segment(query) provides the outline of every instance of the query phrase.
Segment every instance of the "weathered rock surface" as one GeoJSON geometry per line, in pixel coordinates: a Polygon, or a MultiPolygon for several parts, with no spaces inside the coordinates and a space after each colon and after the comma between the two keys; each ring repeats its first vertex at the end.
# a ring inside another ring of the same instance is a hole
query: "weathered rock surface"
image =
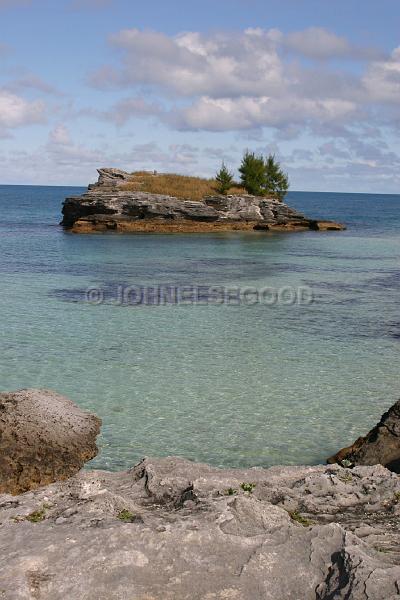
{"type": "Polygon", "coordinates": [[[83,464],[97,455],[96,439],[101,425],[100,419],[94,415],[83,411],[67,398],[46,390],[22,390],[17,392],[0,394],[0,493],[6,492],[16,494],[69,477],[77,473],[83,464]]]}
{"type": "Polygon", "coordinates": [[[352,465],[366,465],[381,464],[385,466],[396,473],[400,473],[400,399],[383,415],[380,421],[365,437],[361,437],[356,440],[353,445],[342,449],[336,454],[328,459],[328,463],[341,463],[346,460],[352,465]]]}
{"type": "MultiPolygon", "coordinates": [[[[97,452],[94,443],[100,423],[96,416],[83,412],[67,399],[48,391],[27,390],[0,396],[0,481],[11,492],[59,479],[63,480],[19,495],[0,494],[0,597],[9,600],[288,600],[393,600],[400,597],[400,477],[380,465],[345,468],[339,465],[232,469],[220,469],[179,458],[145,459],[127,472],[82,471],[65,480],[97,452]]],[[[379,426],[397,432],[398,402],[383,418],[379,426]]]]}
{"type": "Polygon", "coordinates": [[[306,230],[338,230],[345,229],[341,224],[310,219],[285,204],[274,199],[251,196],[218,196],[206,197],[201,201],[192,201],[169,196],[138,191],[125,190],[123,186],[132,176],[119,169],[99,169],[99,179],[97,183],[89,186],[87,193],[81,196],[66,199],[63,206],[63,226],[76,232],[107,231],[136,231],[140,232],[157,231],[199,231],[222,230],[272,230],[283,231],[306,230]]]}
{"type": "Polygon", "coordinates": [[[176,458],[144,460],[131,470],[123,473],[84,471],[68,480],[17,497],[0,495],[0,591],[7,600],[37,599],[52,600],[212,600],[393,600],[400,595],[400,557],[399,548],[400,484],[399,477],[380,466],[355,468],[350,471],[339,466],[285,467],[222,470],[176,458]],[[251,493],[242,490],[242,483],[253,484],[251,493]]]}

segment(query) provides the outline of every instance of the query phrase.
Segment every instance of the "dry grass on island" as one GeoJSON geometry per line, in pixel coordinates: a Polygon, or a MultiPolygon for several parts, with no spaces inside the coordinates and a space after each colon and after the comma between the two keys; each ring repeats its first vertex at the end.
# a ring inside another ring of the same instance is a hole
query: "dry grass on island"
{"type": "MultiPolygon", "coordinates": [[[[141,191],[156,194],[161,194],[196,201],[201,201],[206,196],[211,196],[217,194],[218,185],[216,179],[209,179],[187,176],[176,174],[161,173],[161,174],[145,171],[132,172],[132,181],[122,185],[122,189],[136,191],[141,191]]],[[[242,195],[247,193],[245,189],[238,184],[233,184],[227,193],[235,195],[242,195]]]]}

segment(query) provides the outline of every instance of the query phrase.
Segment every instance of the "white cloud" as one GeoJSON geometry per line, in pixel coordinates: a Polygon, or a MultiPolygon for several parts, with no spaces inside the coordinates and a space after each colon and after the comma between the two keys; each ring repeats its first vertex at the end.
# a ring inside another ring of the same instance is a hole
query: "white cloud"
{"type": "Polygon", "coordinates": [[[291,124],[297,123],[306,126],[310,121],[325,122],[346,122],[356,113],[357,106],[349,101],[332,98],[326,98],[322,100],[316,100],[298,97],[277,99],[269,97],[253,98],[248,97],[215,99],[207,97],[202,97],[188,108],[171,115],[168,119],[179,129],[202,129],[216,131],[248,129],[265,126],[278,128],[286,125],[289,119],[291,124]]]}
{"type": "Polygon", "coordinates": [[[400,47],[397,47],[392,53],[388,60],[372,62],[363,78],[363,82],[369,96],[373,100],[400,104],[400,47]]]}
{"type": "Polygon", "coordinates": [[[34,182],[85,183],[95,176],[95,168],[102,164],[129,169],[151,169],[187,172],[210,175],[223,157],[233,169],[238,163],[244,147],[265,144],[260,150],[274,149],[288,171],[294,187],[313,187],[302,183],[306,179],[326,189],[338,187],[335,181],[351,187],[393,190],[399,183],[399,161],[394,142],[390,148],[383,143],[400,125],[400,48],[387,56],[373,49],[356,47],[344,38],[320,28],[285,34],[278,30],[253,28],[240,32],[214,32],[210,34],[186,32],[171,36],[158,32],[129,29],[118,32],[110,38],[114,59],[113,64],[102,66],[89,79],[95,87],[112,89],[112,106],[103,108],[106,95],[102,93],[101,110],[94,101],[90,109],[64,98],[58,106],[45,105],[43,101],[31,99],[32,95],[59,94],[50,84],[20,69],[17,79],[0,89],[0,137],[10,136],[13,128],[43,121],[47,117],[54,119],[47,139],[35,151],[8,154],[8,163],[0,164],[3,174],[22,172],[34,182]],[[156,119],[176,131],[170,136],[160,127],[160,139],[169,139],[167,144],[151,142],[132,144],[131,139],[139,141],[144,129],[140,127],[131,134],[126,126],[130,119],[156,119]],[[100,132],[79,142],[67,127],[77,119],[94,118],[107,122],[100,132]],[[214,142],[219,146],[232,137],[221,135],[227,131],[235,131],[235,147],[211,149],[214,142]],[[110,122],[117,126],[114,142],[110,142],[110,122]],[[191,132],[216,132],[213,138],[207,134],[191,132]],[[199,148],[191,144],[194,139],[203,146],[199,148]]]}
{"type": "Polygon", "coordinates": [[[123,87],[142,84],[155,87],[180,96],[208,95],[214,97],[240,95],[246,94],[261,95],[273,90],[278,90],[284,83],[284,76],[281,62],[267,32],[255,35],[252,29],[233,37],[227,34],[217,34],[213,37],[207,37],[197,33],[187,33],[171,38],[161,33],[134,29],[122,31],[111,37],[111,43],[123,51],[123,66],[119,71],[107,66],[92,75],[91,80],[97,87],[105,87],[115,85],[123,87]]]}
{"type": "Polygon", "coordinates": [[[273,29],[250,28],[238,33],[218,32],[208,35],[197,32],[186,32],[171,37],[159,32],[125,29],[111,36],[110,43],[119,52],[117,66],[105,65],[91,75],[90,80],[94,87],[130,89],[136,94],[116,104],[103,115],[119,124],[124,123],[132,116],[155,116],[176,129],[208,130],[213,131],[256,129],[270,127],[293,132],[295,127],[302,124],[313,131],[342,132],[345,124],[370,120],[369,109],[378,98],[387,101],[398,97],[398,77],[400,61],[396,50],[389,59],[382,60],[382,52],[366,47],[356,47],[347,40],[321,28],[311,28],[303,31],[286,34],[273,29]],[[336,58],[365,61],[369,57],[374,59],[367,64],[365,77],[337,65],[320,65],[322,59],[336,58]],[[164,102],[146,102],[139,93],[145,90],[164,102]],[[303,62],[300,57],[315,58],[317,63],[303,62]],[[373,91],[377,83],[381,91],[373,91]]]}
{"type": "Polygon", "coordinates": [[[4,90],[0,90],[0,128],[14,128],[26,125],[43,122],[45,119],[45,105],[41,100],[31,101],[27,101],[21,97],[4,90]]]}

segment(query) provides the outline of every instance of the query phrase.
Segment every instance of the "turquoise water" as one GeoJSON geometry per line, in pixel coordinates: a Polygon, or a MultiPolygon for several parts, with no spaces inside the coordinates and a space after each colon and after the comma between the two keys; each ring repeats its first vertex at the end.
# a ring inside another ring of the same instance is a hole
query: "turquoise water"
{"type": "Polygon", "coordinates": [[[313,216],[347,222],[347,232],[280,234],[103,235],[79,236],[63,232],[58,225],[62,198],[82,190],[69,188],[0,186],[0,301],[1,333],[0,388],[44,387],[54,389],[103,417],[101,452],[92,466],[111,469],[126,468],[145,455],[178,455],[219,465],[235,466],[316,463],[365,432],[399,396],[400,196],[291,193],[288,202],[313,216]],[[118,285],[178,285],[257,287],[310,286],[315,299],[311,305],[143,305],[115,305],[111,300],[118,285]],[[86,302],[85,291],[91,286],[105,291],[105,303],[97,305],[86,302]]]}

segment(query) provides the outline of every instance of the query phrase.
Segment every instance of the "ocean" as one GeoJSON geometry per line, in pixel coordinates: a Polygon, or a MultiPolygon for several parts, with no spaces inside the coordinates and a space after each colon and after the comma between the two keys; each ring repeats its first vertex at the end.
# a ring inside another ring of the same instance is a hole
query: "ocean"
{"type": "Polygon", "coordinates": [[[83,192],[83,188],[0,186],[0,350],[0,390],[12,390],[30,387],[49,388],[67,396],[84,408],[96,412],[103,420],[99,455],[88,468],[125,469],[145,456],[176,455],[221,466],[241,466],[318,463],[369,430],[400,395],[399,379],[400,365],[400,196],[388,195],[291,192],[287,203],[313,217],[344,222],[349,228],[344,232],[178,234],[168,235],[126,235],[110,234],[81,236],[65,232],[58,226],[62,201],[67,196],[83,192]],[[162,287],[200,292],[196,300],[167,302],[139,301],[138,290],[158,290],[162,287]],[[307,290],[308,302],[287,302],[280,290],[307,290]],[[210,301],[209,290],[217,288],[225,293],[223,302],[210,301]],[[237,291],[251,291],[251,301],[235,300],[237,291]],[[279,300],[260,301],[267,289],[279,300]],[[126,301],[117,301],[121,289],[126,301]]]}

